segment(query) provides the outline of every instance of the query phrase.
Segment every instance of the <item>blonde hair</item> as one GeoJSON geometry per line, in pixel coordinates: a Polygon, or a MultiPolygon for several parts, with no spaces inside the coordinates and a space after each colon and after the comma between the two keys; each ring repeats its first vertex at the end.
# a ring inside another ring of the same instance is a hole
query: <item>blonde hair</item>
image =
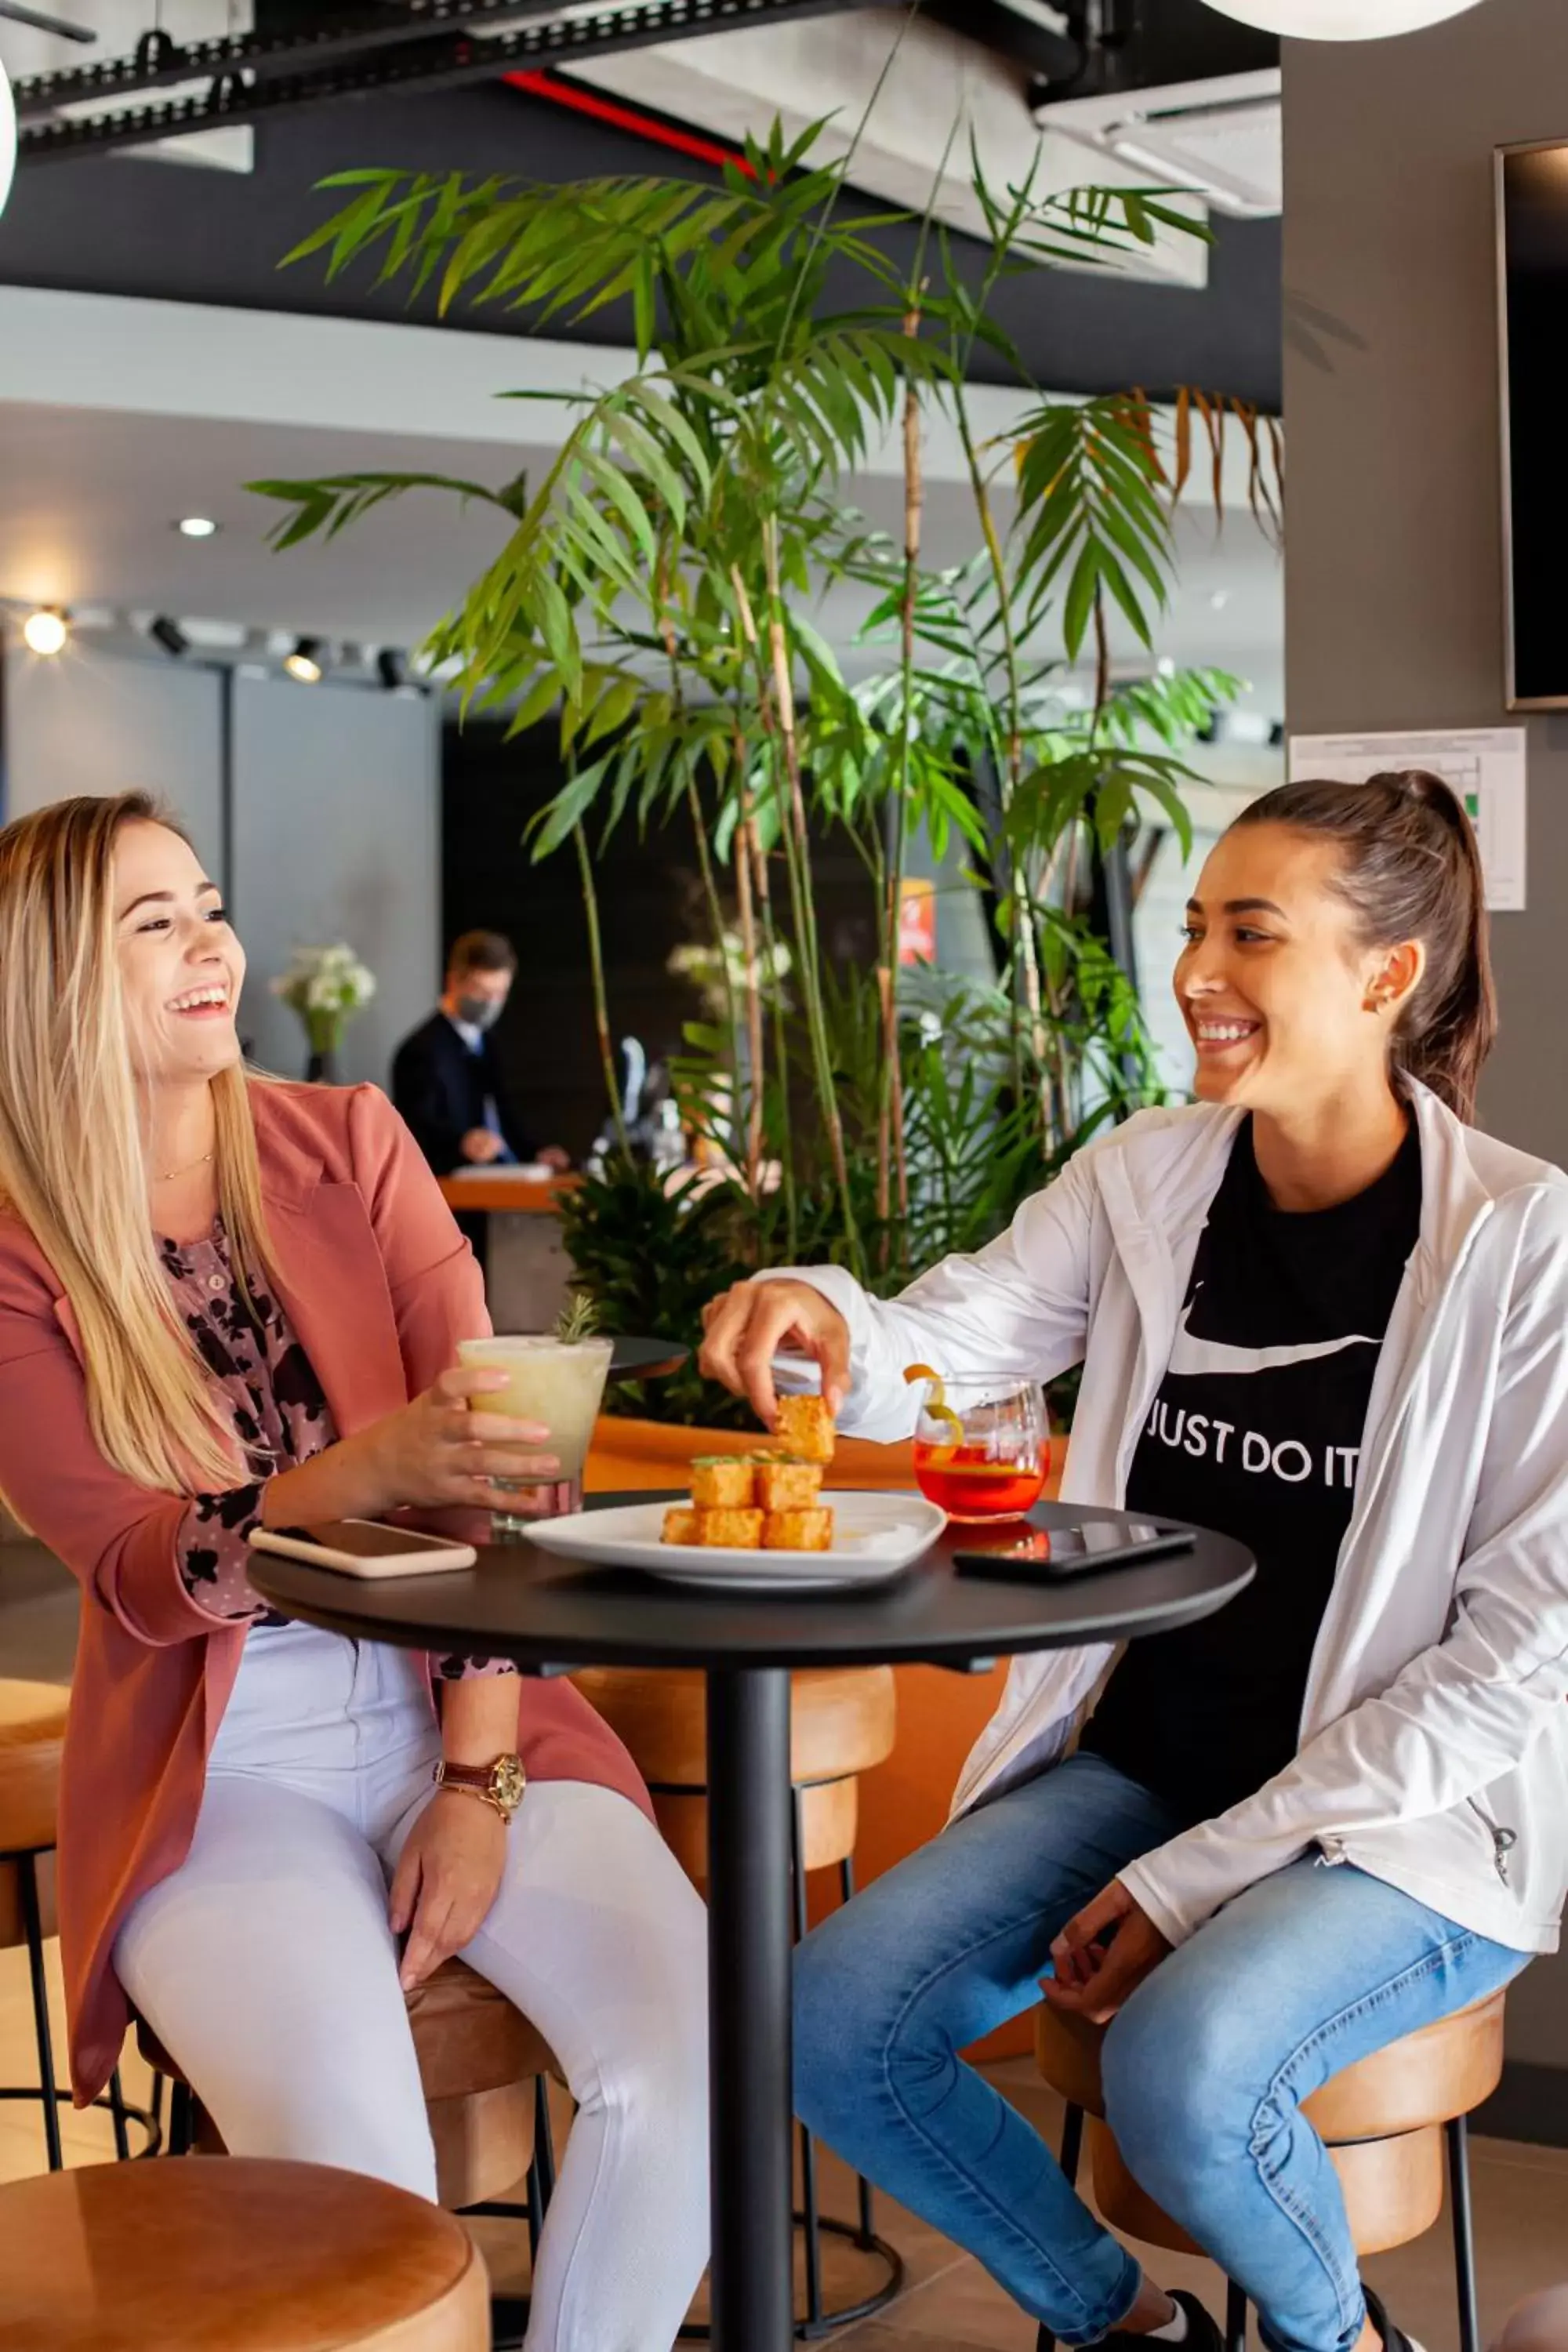
{"type": "MultiPolygon", "coordinates": [[[[81,1335],[91,1433],[106,1460],[142,1486],[179,1494],[225,1489],[244,1468],[232,1426],[176,1306],[160,1260],[148,1208],[148,1178],[117,946],[112,874],[116,837],[128,823],[153,822],[186,838],[178,823],[145,794],[62,800],[0,829],[0,1201],[28,1228],[65,1290],[81,1335]]],[[[239,1281],[272,1274],[247,1071],[238,1065],[212,1077],[219,1206],[239,1281]]]]}

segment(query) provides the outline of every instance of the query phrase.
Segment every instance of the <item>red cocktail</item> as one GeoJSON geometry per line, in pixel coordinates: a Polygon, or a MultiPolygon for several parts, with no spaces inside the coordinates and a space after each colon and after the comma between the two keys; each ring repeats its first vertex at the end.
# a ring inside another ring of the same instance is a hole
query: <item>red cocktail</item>
{"type": "Polygon", "coordinates": [[[924,1377],[924,1391],[913,1449],[916,1477],[921,1491],[952,1520],[963,1523],[1001,1522],[1024,1517],[1040,1498],[1049,1466],[1049,1448],[1043,1396],[1037,1384],[1000,1380],[945,1380],[916,1367],[906,1378],[924,1377]]]}

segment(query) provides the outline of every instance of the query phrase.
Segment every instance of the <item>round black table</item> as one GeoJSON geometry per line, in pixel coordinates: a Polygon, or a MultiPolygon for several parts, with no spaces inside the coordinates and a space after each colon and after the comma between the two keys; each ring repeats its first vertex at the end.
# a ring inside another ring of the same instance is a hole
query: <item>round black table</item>
{"type": "Polygon", "coordinates": [[[613,1381],[650,1379],[668,1376],[681,1369],[690,1353],[684,1344],[641,1337],[618,1337],[614,1339],[608,1379],[613,1381]]]}
{"type": "MultiPolygon", "coordinates": [[[[879,1591],[776,1597],[704,1592],[621,1570],[582,1569],[521,1542],[483,1548],[475,1570],[374,1584],[275,1555],[256,1554],[249,1573],[258,1593],[286,1614],[355,1637],[406,1647],[509,1656],[527,1671],[548,1675],[584,1664],[700,1669],[707,1675],[713,2246],[711,2292],[714,2341],[726,2352],[786,2352],[792,2342],[790,1670],[797,1667],[921,1663],[979,1672],[1005,1655],[1167,1633],[1211,1614],[1239,1592],[1256,1572],[1249,1553],[1231,1539],[1200,1532],[1194,1549],[1132,1568],[1030,1584],[956,1577],[952,1552],[974,1548],[975,1530],[951,1529],[908,1574],[879,1591]]],[[[1044,1528],[1120,1517],[1097,1508],[1042,1504],[1031,1517],[1044,1528]]],[[[622,1495],[591,1498],[598,1506],[646,1498],[622,1495]]]]}

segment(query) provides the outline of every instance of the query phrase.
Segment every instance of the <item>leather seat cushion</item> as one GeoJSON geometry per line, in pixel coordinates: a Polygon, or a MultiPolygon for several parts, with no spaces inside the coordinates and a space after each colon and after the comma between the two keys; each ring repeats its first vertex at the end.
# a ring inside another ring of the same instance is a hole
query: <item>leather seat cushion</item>
{"type": "Polygon", "coordinates": [[[184,2352],[479,2352],[489,2344],[489,2288],[482,2263],[459,2223],[410,2193],[342,2169],[270,2161],[192,2158],[177,2163],[96,2165],[0,2187],[0,2342],[37,2352],[148,2352],[148,2347],[177,2347],[184,2352]]]}

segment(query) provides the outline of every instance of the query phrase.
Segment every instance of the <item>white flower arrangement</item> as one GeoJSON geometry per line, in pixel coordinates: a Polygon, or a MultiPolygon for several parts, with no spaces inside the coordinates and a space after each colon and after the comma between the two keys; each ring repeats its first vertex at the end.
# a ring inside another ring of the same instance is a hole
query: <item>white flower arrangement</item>
{"type": "MultiPolygon", "coordinates": [[[[706,1008],[713,1019],[724,1019],[732,996],[741,998],[747,980],[744,941],[737,929],[725,929],[719,945],[689,943],[676,947],[666,961],[668,972],[689,979],[700,990],[706,1008]]],[[[787,944],[776,940],[771,949],[764,943],[759,944],[756,956],[756,983],[763,1003],[789,1004],[783,987],[793,968],[793,958],[787,944]]]]}
{"type": "Polygon", "coordinates": [[[376,979],[347,943],[295,949],[289,970],[270,982],[272,992],[297,1012],[307,1031],[311,1050],[319,1055],[335,1051],[348,1020],[375,996],[376,979]]]}

